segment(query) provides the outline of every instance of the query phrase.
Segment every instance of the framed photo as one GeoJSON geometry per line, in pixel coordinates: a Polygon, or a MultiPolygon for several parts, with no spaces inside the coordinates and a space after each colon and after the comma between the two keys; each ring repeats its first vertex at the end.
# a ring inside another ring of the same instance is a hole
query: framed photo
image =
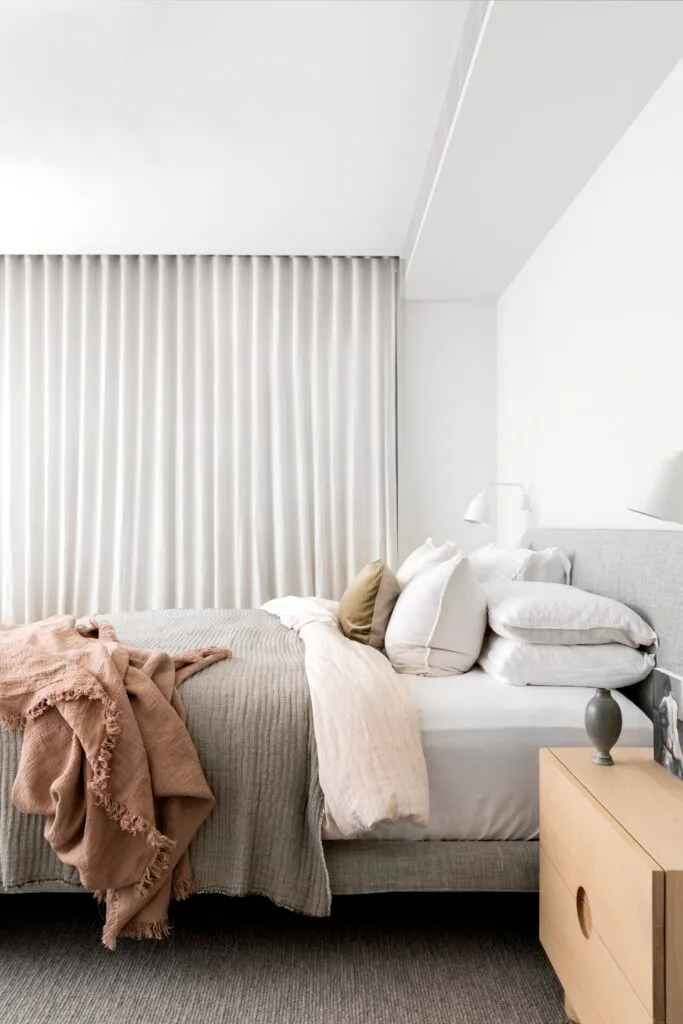
{"type": "Polygon", "coordinates": [[[683,678],[656,668],[653,674],[654,748],[655,760],[683,781],[683,678]]]}

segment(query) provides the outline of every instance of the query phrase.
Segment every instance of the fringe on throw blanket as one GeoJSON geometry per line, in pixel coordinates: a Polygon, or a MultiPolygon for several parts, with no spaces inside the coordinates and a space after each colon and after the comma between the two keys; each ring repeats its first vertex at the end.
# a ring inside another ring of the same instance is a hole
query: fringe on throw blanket
{"type": "Polygon", "coordinates": [[[216,661],[230,657],[229,649],[207,648],[172,657],[164,652],[139,650],[119,644],[110,625],[94,623],[80,631],[72,617],[58,616],[37,624],[0,628],[0,724],[24,732],[19,768],[12,792],[13,803],[21,812],[45,815],[45,836],[61,860],[78,868],[82,883],[107,903],[102,943],[114,950],[117,937],[161,938],[168,934],[168,903],[171,897],[185,898],[193,889],[187,846],[215,804],[187,729],[177,686],[191,675],[216,661]]]}

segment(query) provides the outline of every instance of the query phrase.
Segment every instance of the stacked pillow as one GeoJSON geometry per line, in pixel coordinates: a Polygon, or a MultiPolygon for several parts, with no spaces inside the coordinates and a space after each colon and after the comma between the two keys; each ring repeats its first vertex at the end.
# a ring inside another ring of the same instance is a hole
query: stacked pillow
{"type": "Polygon", "coordinates": [[[381,560],[376,560],[363,568],[347,588],[340,601],[338,612],[339,623],[342,631],[349,639],[382,649],[387,625],[400,592],[401,587],[395,575],[381,560]]]}
{"type": "Polygon", "coordinates": [[[361,571],[343,595],[339,606],[339,621],[343,632],[351,639],[383,647],[396,672],[427,676],[455,675],[468,671],[478,659],[486,627],[486,600],[483,590],[475,581],[468,561],[451,541],[438,547],[429,539],[405,559],[395,576],[381,561],[372,563],[361,571]]]}
{"type": "Polygon", "coordinates": [[[461,554],[455,544],[449,540],[439,547],[435,546],[430,537],[425,542],[409,554],[396,573],[396,577],[401,587],[405,587],[414,577],[428,569],[451,559],[461,554]]]}
{"type": "Polygon", "coordinates": [[[637,682],[646,677],[654,666],[654,655],[638,649],[657,644],[657,637],[651,627],[632,609],[617,601],[562,584],[537,582],[504,581],[485,584],[490,632],[487,636],[479,661],[490,676],[513,685],[569,685],[613,688],[637,682]]]}
{"type": "Polygon", "coordinates": [[[424,676],[445,676],[466,673],[477,660],[492,678],[511,685],[601,686],[611,688],[629,685],[646,677],[654,666],[654,655],[640,649],[657,644],[656,633],[635,611],[616,601],[569,586],[571,567],[568,557],[557,547],[537,552],[521,548],[498,548],[490,544],[465,557],[451,540],[437,547],[430,538],[409,555],[395,574],[379,559],[364,568],[346,590],[339,605],[339,623],[347,638],[384,650],[396,672],[424,676]]]}
{"type": "Polygon", "coordinates": [[[509,580],[562,583],[570,583],[571,563],[566,554],[556,547],[551,547],[538,551],[520,547],[502,548],[489,544],[471,553],[469,559],[476,579],[482,583],[498,580],[509,580]]]}
{"type": "Polygon", "coordinates": [[[474,579],[468,560],[461,552],[437,564],[431,564],[411,577],[399,597],[388,625],[385,640],[386,653],[396,672],[422,676],[440,676],[461,674],[469,670],[478,659],[486,627],[486,599],[482,589],[474,579]]]}

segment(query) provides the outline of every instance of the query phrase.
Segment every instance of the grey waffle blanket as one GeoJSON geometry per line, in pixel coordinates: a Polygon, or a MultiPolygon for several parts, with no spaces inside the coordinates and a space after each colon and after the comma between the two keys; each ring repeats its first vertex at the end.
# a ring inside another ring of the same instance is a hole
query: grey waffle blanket
{"type": "MultiPolygon", "coordinates": [[[[167,610],[100,615],[113,625],[122,644],[145,648],[160,648],[172,653],[205,646],[230,646],[234,657],[211,666],[186,682],[180,690],[187,714],[187,723],[217,805],[190,845],[190,855],[197,890],[239,895],[259,893],[288,908],[318,917],[329,913],[331,897],[321,838],[323,803],[302,644],[295,632],[284,628],[274,616],[258,610],[167,610]]],[[[10,796],[20,750],[20,733],[0,731],[0,882],[5,890],[55,888],[55,884],[78,882],[74,870],[60,863],[43,837],[43,818],[21,814],[12,807],[10,796]]]]}

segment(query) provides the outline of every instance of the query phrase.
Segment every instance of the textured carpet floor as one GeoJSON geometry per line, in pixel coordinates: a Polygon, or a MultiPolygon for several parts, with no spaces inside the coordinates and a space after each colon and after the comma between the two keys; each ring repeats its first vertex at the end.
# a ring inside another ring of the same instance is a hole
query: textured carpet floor
{"type": "Polygon", "coordinates": [[[353,897],[335,900],[332,919],[306,919],[275,908],[258,899],[239,900],[202,895],[176,907],[173,937],[163,945],[122,941],[114,954],[100,947],[98,910],[89,896],[60,895],[56,896],[0,896],[0,1017],[3,1024],[229,1024],[498,1024],[565,1024],[560,988],[537,940],[537,901],[535,897],[510,895],[353,897]]]}

